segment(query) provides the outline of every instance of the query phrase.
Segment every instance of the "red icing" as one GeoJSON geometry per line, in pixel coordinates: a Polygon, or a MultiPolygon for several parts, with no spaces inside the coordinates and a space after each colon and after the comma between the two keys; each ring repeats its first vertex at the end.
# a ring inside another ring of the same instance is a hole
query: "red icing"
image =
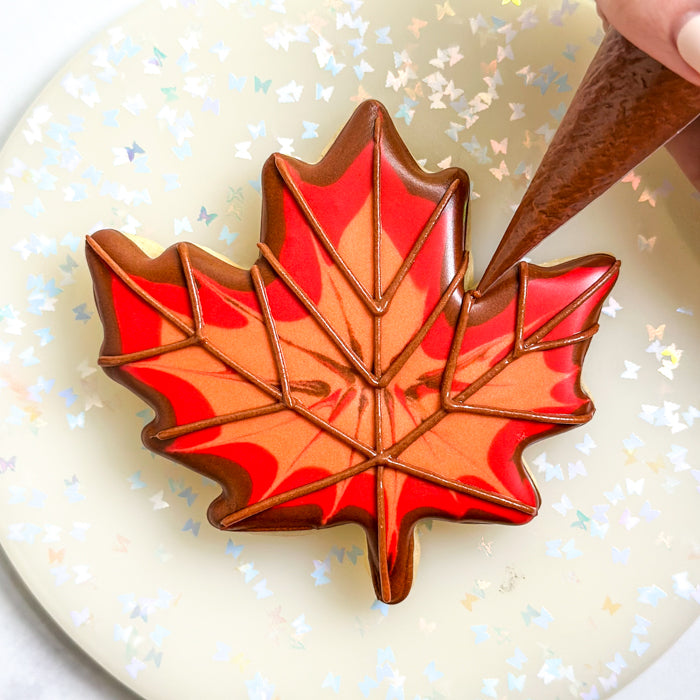
{"type": "Polygon", "coordinates": [[[195,273],[195,278],[200,285],[199,292],[202,308],[204,312],[203,322],[212,324],[221,328],[239,328],[245,326],[248,322],[246,316],[234,305],[233,300],[245,303],[249,307],[256,308],[254,297],[250,298],[252,295],[244,302],[228,289],[205,275],[200,273],[195,273]]]}
{"type": "MultiPolygon", "coordinates": [[[[179,425],[203,419],[215,415],[208,401],[194,383],[186,381],[167,372],[143,366],[133,365],[124,370],[136,379],[158,390],[168,401],[175,415],[175,424],[179,425]]],[[[194,447],[217,436],[221,429],[217,427],[213,427],[206,430],[180,437],[172,448],[181,450],[194,447]]]]}
{"type": "Polygon", "coordinates": [[[126,354],[152,347],[157,347],[160,343],[160,330],[161,316],[128,288],[118,277],[113,277],[111,283],[115,312],[120,333],[121,352],[126,354]],[[142,326],[140,334],[132,332],[138,325],[142,326]]]}

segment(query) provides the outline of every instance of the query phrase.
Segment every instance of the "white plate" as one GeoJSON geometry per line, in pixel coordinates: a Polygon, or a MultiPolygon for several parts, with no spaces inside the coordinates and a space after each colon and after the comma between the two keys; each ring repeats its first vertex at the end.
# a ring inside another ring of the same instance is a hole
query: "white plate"
{"type": "Polygon", "coordinates": [[[698,555],[697,431],[692,407],[697,374],[693,353],[698,337],[697,244],[698,203],[666,158],[657,157],[533,253],[535,261],[608,249],[623,259],[624,274],[613,295],[622,309],[604,318],[584,373],[599,410],[594,423],[529,451],[544,502],[540,517],[523,529],[436,524],[422,530],[422,556],[413,592],[406,602],[390,609],[375,605],[362,556],[353,564],[347,553],[364,546],[362,533],[349,527],[292,538],[236,534],[231,538],[206,526],[204,510],[217,491],[190,472],[145,453],[139,443],[143,404],[94,370],[101,335],[78,238],[99,225],[132,228],[165,244],[184,237],[249,261],[257,232],[259,200],[253,186],[264,158],[292,138],[296,156],[313,161],[349,114],[360,87],[384,101],[392,113],[415,109],[414,117],[396,120],[412,151],[432,169],[447,156],[470,172],[478,193],[471,219],[478,270],[482,270],[526,182],[522,169],[538,163],[548,129],[552,129],[593,51],[596,18],[588,5],[569,10],[545,2],[533,10],[484,2],[459,5],[376,3],[371,5],[247,2],[145,5],[122,23],[122,30],[96,38],[45,90],[0,155],[1,250],[8,269],[0,284],[0,375],[1,541],[34,594],[77,642],[116,676],[145,697],[192,697],[205,681],[211,697],[319,696],[418,697],[471,695],[544,698],[597,693],[629,680],[682,631],[697,612],[698,555]],[[441,99],[446,108],[429,110],[438,72],[464,91],[464,103],[483,108],[473,126],[455,132],[452,122],[465,126],[459,94],[441,99]],[[423,86],[413,106],[403,86],[394,91],[405,49],[414,65],[406,87],[423,86]],[[493,61],[500,72],[490,99],[480,64],[493,61]],[[666,326],[656,354],[650,353],[647,327],[666,326]],[[209,226],[197,220],[202,206],[220,215],[209,226]],[[174,134],[162,106],[177,109],[174,134]],[[299,102],[278,102],[302,86],[299,102]],[[241,186],[244,203],[226,201],[241,186]],[[126,146],[144,149],[129,162],[126,146]]]}

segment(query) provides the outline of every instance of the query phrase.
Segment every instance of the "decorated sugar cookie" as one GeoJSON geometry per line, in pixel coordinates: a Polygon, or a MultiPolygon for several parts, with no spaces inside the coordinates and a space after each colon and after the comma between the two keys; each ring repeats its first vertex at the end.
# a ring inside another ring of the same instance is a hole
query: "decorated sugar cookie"
{"type": "Polygon", "coordinates": [[[469,182],[466,172],[455,168],[427,174],[414,162],[383,106],[370,100],[359,107],[320,163],[312,165],[274,154],[263,167],[263,205],[260,257],[250,270],[241,269],[195,245],[183,242],[156,255],[114,230],[103,230],[88,239],[87,251],[105,336],[99,362],[108,374],[146,400],[157,413],[142,435],[146,446],[219,482],[223,492],[209,507],[210,523],[225,530],[299,530],[355,522],[366,530],[373,581],[378,599],[394,604],[407,596],[413,577],[414,527],[421,518],[523,524],[536,515],[540,498],[521,458],[527,444],[590,420],[594,407],[580,384],[581,366],[603,303],[617,276],[619,264],[609,255],[597,254],[546,267],[520,262],[495,275],[487,288],[473,289],[466,238],[469,182]]]}

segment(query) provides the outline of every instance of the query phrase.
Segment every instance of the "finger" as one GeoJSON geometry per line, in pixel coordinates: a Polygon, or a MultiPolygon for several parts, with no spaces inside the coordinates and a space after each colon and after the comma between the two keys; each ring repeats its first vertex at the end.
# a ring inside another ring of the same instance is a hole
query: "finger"
{"type": "Polygon", "coordinates": [[[597,6],[600,14],[614,27],[630,41],[644,51],[690,82],[700,86],[700,0],[604,0],[597,0],[597,6]]]}
{"type": "Polygon", "coordinates": [[[606,33],[610,26],[610,24],[601,7],[599,2],[596,0],[596,7],[597,13],[601,20],[603,25],[604,31],[605,29],[606,33]]]}
{"type": "Polygon", "coordinates": [[[700,11],[684,18],[681,26],[677,33],[676,42],[678,50],[684,60],[700,74],[700,11]]]}

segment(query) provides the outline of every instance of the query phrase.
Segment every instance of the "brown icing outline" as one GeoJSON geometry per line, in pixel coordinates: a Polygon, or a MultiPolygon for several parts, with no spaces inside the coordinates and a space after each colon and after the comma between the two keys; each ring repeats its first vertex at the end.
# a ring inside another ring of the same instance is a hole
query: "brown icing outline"
{"type": "MultiPolygon", "coordinates": [[[[387,467],[528,516],[536,515],[537,508],[410,464],[398,458],[406,448],[451,412],[468,412],[552,423],[549,430],[529,438],[517,448],[512,461],[520,476],[536,489],[520,458],[526,444],[591,418],[593,410],[589,400],[582,406],[580,415],[560,421],[557,414],[520,413],[463,403],[472,394],[448,395],[459,349],[472,310],[486,311],[487,318],[513,298],[514,286],[518,288],[518,327],[511,361],[526,352],[545,351],[569,344],[576,346],[572,362],[579,367],[597,324],[570,338],[552,342],[540,342],[554,326],[617,273],[617,263],[609,256],[592,256],[547,269],[523,264],[511,278],[503,279],[485,296],[475,290],[465,296],[462,288],[469,253],[462,252],[469,178],[456,168],[429,176],[419,172],[384,109],[371,101],[360,107],[323,161],[316,166],[294,163],[300,171],[330,162],[331,151],[351,161],[363,146],[363,125],[370,125],[373,144],[373,248],[375,277],[372,294],[352,283],[352,276],[345,276],[373,317],[375,342],[371,370],[344,344],[278,259],[285,233],[279,225],[265,231],[260,258],[250,271],[238,270],[189,244],[179,243],[152,261],[115,231],[103,231],[88,239],[88,258],[95,281],[98,305],[106,330],[100,363],[106,371],[141,395],[156,409],[156,420],[145,429],[144,440],[150,449],[165,454],[168,441],[188,433],[276,411],[291,410],[364,456],[366,460],[325,478],[223,514],[220,508],[236,500],[232,496],[242,478],[249,493],[249,477],[240,469],[231,476],[218,466],[213,476],[222,483],[224,494],[209,508],[213,524],[225,529],[294,529],[320,526],[315,506],[289,508],[293,515],[271,509],[373,468],[376,475],[377,522],[359,508],[347,507],[327,524],[357,521],[367,530],[377,596],[387,602],[399,602],[409,591],[412,573],[413,528],[418,518],[409,513],[401,525],[398,569],[390,577],[385,542],[383,469],[387,467]],[[276,278],[281,279],[374,392],[375,447],[366,445],[313,413],[292,394],[279,335],[267,300],[266,285],[276,278]],[[174,413],[166,400],[149,387],[118,370],[122,365],[197,344],[272,398],[273,404],[183,425],[173,425],[174,413]],[[435,414],[385,450],[382,433],[382,412],[387,387],[444,309],[455,329],[450,357],[441,384],[442,406],[435,414]],[[277,370],[276,381],[259,377],[231,359],[207,338],[192,261],[198,268],[223,285],[255,292],[277,370]],[[409,272],[425,241],[452,198],[456,198],[452,245],[448,245],[442,272],[445,290],[423,326],[382,372],[381,323],[398,287],[409,272]],[[426,189],[444,188],[432,214],[389,286],[382,295],[380,176],[383,141],[389,141],[388,155],[399,168],[413,178],[429,179],[429,186],[411,181],[404,185],[426,197],[426,189]],[[112,273],[187,337],[167,346],[121,355],[113,351],[120,335],[110,303],[108,282],[112,273]],[[608,271],[585,293],[525,339],[522,329],[530,271],[535,269],[538,277],[549,277],[584,264],[609,267],[608,271]],[[183,285],[187,290],[193,315],[192,325],[181,320],[142,289],[131,277],[131,273],[183,285]],[[101,244],[102,240],[130,265],[126,271],[101,244]]],[[[265,166],[266,206],[262,222],[275,220],[270,213],[281,205],[281,187],[291,188],[285,157],[273,156],[265,166]]],[[[339,257],[319,223],[311,220],[301,194],[292,194],[330,258],[339,257]]],[[[186,464],[211,476],[206,456],[199,456],[186,464]]],[[[579,396],[587,398],[577,378],[575,390],[579,396]]],[[[498,514],[485,514],[484,520],[499,519],[498,514]]],[[[315,171],[317,181],[329,175],[315,171]]],[[[334,172],[344,172],[334,161],[334,172]]],[[[598,314],[592,309],[588,321],[598,314]]]]}

